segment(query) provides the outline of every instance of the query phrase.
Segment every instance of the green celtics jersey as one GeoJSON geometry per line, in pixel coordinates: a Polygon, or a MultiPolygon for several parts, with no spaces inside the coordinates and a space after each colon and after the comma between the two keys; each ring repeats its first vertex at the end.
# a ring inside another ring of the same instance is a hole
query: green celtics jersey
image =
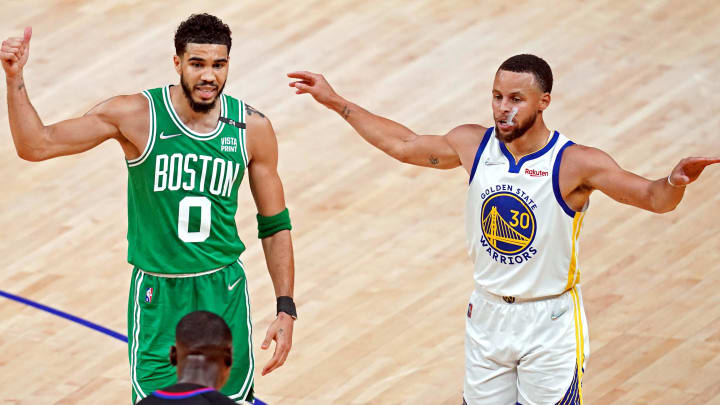
{"type": "Polygon", "coordinates": [[[237,191],[248,162],[244,127],[244,104],[240,101],[223,94],[217,99],[221,106],[221,117],[216,128],[208,133],[198,133],[185,126],[171,103],[169,86],[141,92],[150,103],[150,126],[147,146],[140,157],[128,161],[128,261],[141,269],[152,272],[176,274],[200,272],[218,268],[234,262],[246,248],[238,236],[234,217],[237,209],[237,191]]]}

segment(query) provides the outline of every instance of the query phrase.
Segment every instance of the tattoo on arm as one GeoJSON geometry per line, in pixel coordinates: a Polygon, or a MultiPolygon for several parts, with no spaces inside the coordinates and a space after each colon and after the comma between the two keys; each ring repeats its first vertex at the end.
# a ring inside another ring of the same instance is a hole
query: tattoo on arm
{"type": "Polygon", "coordinates": [[[281,328],[278,331],[278,335],[282,336],[284,334],[284,330],[285,329],[281,328]]]}
{"type": "Polygon", "coordinates": [[[430,155],[429,160],[430,164],[434,166],[438,165],[440,160],[432,155],[430,155]]]}
{"type": "Polygon", "coordinates": [[[24,81],[23,82],[22,80],[18,86],[18,90],[23,90],[25,87],[24,81]]]}
{"type": "Polygon", "coordinates": [[[257,110],[251,106],[247,104],[245,104],[245,109],[248,116],[250,116],[254,114],[258,114],[261,118],[266,118],[266,116],[262,113],[257,110]]]}
{"type": "Polygon", "coordinates": [[[341,111],[341,116],[345,119],[347,119],[351,113],[352,111],[346,106],[344,106],[342,112],[341,111]]]}

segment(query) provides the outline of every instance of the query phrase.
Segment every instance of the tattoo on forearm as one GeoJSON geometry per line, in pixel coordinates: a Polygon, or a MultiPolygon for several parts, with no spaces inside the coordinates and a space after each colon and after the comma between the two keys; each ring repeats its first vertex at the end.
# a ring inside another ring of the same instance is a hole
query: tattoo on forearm
{"type": "Polygon", "coordinates": [[[266,118],[264,114],[260,112],[251,106],[247,104],[245,104],[245,109],[248,116],[250,116],[254,114],[256,114],[263,118],[266,118]]]}
{"type": "Polygon", "coordinates": [[[278,335],[282,335],[280,336],[284,335],[284,329],[280,328],[278,331],[278,335]]]}
{"type": "Polygon", "coordinates": [[[430,155],[429,160],[430,164],[434,166],[438,165],[440,160],[432,155],[430,155]]]}
{"type": "Polygon", "coordinates": [[[341,111],[341,116],[345,119],[347,119],[351,113],[352,111],[346,106],[344,106],[342,112],[341,111]]]}
{"type": "Polygon", "coordinates": [[[18,90],[23,90],[25,88],[24,81],[21,81],[19,85],[18,86],[18,90]]]}

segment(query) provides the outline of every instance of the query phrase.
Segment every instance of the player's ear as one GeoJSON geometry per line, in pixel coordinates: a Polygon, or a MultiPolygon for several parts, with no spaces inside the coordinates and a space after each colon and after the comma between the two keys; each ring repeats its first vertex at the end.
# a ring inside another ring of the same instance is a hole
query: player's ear
{"type": "Polygon", "coordinates": [[[173,61],[175,69],[178,74],[181,74],[182,70],[181,64],[182,60],[180,56],[176,55],[173,56],[173,61]]]}
{"type": "Polygon", "coordinates": [[[538,107],[538,112],[543,112],[549,105],[551,101],[551,94],[546,92],[541,96],[538,107]]]}
{"type": "Polygon", "coordinates": [[[171,346],[169,355],[170,361],[170,362],[173,366],[177,366],[177,350],[175,346],[171,346]]]}

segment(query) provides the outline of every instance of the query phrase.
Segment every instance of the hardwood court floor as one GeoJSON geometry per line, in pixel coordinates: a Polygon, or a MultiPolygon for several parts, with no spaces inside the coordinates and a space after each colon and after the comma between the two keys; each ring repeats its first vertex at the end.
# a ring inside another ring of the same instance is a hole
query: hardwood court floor
{"type": "MultiPolygon", "coordinates": [[[[192,12],[209,11],[223,18],[234,30],[230,78],[225,91],[247,101],[270,117],[279,137],[280,169],[294,223],[299,313],[292,352],[285,367],[255,381],[258,397],[273,404],[457,404],[461,402],[465,305],[473,287],[471,264],[465,249],[463,213],[467,176],[462,170],[436,171],[400,165],[364,143],[338,116],[289,90],[284,73],[301,68],[323,72],[342,95],[422,133],[443,133],[461,123],[491,124],[490,91],[494,70],[507,57],[524,51],[541,55],[553,66],[556,81],[546,122],[579,143],[596,146],[610,153],[623,167],[650,178],[665,177],[679,159],[690,155],[720,155],[719,7],[716,1],[582,2],[398,1],[211,2],[205,9],[190,1],[4,1],[0,5],[0,36],[20,35],[25,24],[35,28],[25,77],[33,103],[46,123],[82,114],[103,99],[177,81],[171,64],[173,33],[178,23],[192,12]]],[[[584,382],[585,404],[720,404],[720,192],[720,167],[712,167],[691,187],[676,212],[653,215],[594,194],[581,239],[582,283],[590,326],[592,352],[584,382]]],[[[83,155],[30,164],[17,158],[9,134],[5,102],[0,104],[0,258],[0,289],[50,305],[124,333],[130,268],[126,261],[126,172],[120,148],[110,141],[83,155]]],[[[0,404],[71,404],[128,403],[130,393],[126,347],[121,342],[29,307],[0,298],[0,404]]],[[[242,186],[238,213],[239,233],[250,249],[243,255],[248,268],[257,347],[274,315],[274,296],[255,231],[255,210],[247,186],[242,186]]],[[[258,371],[271,356],[257,349],[258,371]]]]}

